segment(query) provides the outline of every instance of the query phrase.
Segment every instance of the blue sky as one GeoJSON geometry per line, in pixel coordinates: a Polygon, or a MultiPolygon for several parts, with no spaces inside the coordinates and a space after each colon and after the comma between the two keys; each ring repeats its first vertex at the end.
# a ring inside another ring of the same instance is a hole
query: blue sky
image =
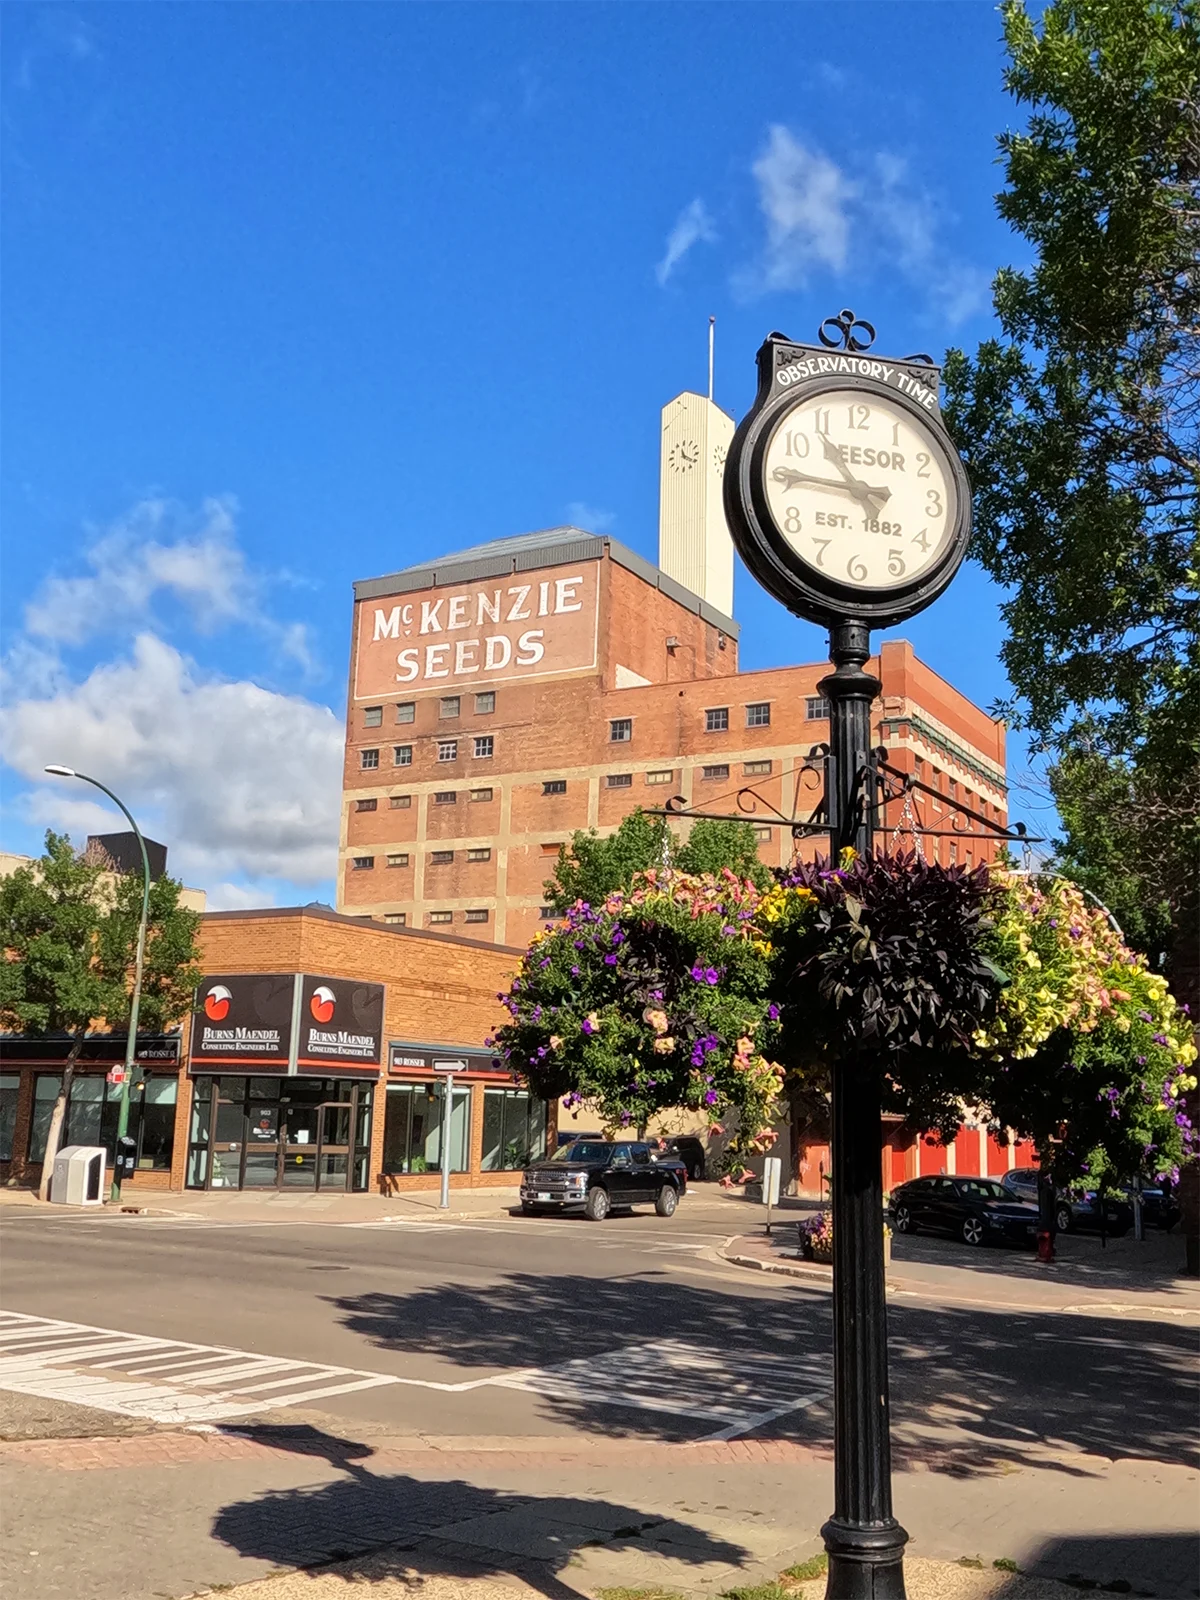
{"type": "MultiPolygon", "coordinates": [[[[1001,91],[1000,21],[991,3],[589,4],[22,5],[2,7],[4,128],[4,648],[5,849],[34,850],[47,824],[81,832],[112,821],[79,787],[37,777],[46,760],[80,765],[116,787],[171,850],[172,867],[226,906],[331,896],[352,580],[495,537],[572,520],[655,557],[658,410],[676,391],[705,384],[707,317],[717,319],[716,400],[739,417],[754,395],[754,349],[773,327],[801,339],[844,304],[874,320],[883,352],[971,347],[991,330],[988,285],[995,268],[1024,254],[995,215],[996,136],[1018,113],[1001,91]]],[[[996,589],[970,568],[935,608],[902,629],[929,663],[984,705],[1004,693],[996,589]]],[[[736,603],[747,668],[823,657],[823,635],[789,617],[739,570],[736,603]]]]}

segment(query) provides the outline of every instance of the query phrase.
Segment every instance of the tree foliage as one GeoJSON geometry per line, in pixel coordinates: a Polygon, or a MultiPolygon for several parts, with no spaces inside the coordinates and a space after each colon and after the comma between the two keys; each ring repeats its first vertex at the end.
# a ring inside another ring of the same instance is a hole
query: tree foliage
{"type": "MultiPolygon", "coordinates": [[[[1130,780],[1142,801],[1152,797],[1159,850],[1173,857],[1172,884],[1194,871],[1200,779],[1200,598],[1197,594],[1197,498],[1200,468],[1200,13],[1196,0],[1053,0],[1035,24],[1019,0],[1002,7],[1009,58],[1005,84],[1029,121],[999,138],[1006,180],[997,208],[1033,255],[1029,268],[1001,270],[992,290],[1001,336],[981,344],[974,357],[952,350],[946,360],[947,422],[967,464],[974,490],[975,556],[1010,593],[1002,608],[1009,632],[1001,653],[1016,695],[1005,714],[1033,730],[1070,765],[1058,781],[1066,794],[1087,758],[1109,761],[1114,782],[1130,780]]],[[[1069,864],[1095,872],[1090,829],[1074,829],[1069,864]]],[[[1162,885],[1150,883],[1145,916],[1154,917],[1162,885]]],[[[1167,903],[1178,921],[1181,903],[1168,885],[1167,903]]]]}
{"type": "Polygon", "coordinates": [[[595,829],[575,831],[569,844],[561,845],[554,875],[543,884],[546,902],[558,916],[579,900],[596,906],[614,891],[628,888],[638,873],[668,865],[687,874],[719,873],[726,868],[764,888],[770,881],[770,872],[759,860],[753,826],[747,823],[701,818],[694,822],[686,842],[677,842],[666,819],[650,817],[640,806],[627,815],[612,834],[601,837],[595,829]]]}

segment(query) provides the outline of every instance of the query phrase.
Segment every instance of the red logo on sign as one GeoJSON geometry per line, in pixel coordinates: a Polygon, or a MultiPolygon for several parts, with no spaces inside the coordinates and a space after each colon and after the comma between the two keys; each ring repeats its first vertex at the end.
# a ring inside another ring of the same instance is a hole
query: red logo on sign
{"type": "Polygon", "coordinates": [[[327,1024],[332,1020],[335,1008],[335,997],[332,991],[326,986],[320,986],[314,992],[310,1001],[310,1008],[312,1015],[317,1022],[327,1024]]]}
{"type": "Polygon", "coordinates": [[[211,1021],[216,1022],[224,1020],[228,1014],[232,998],[231,992],[226,986],[216,985],[209,992],[205,998],[204,1005],[205,1014],[211,1021]]]}

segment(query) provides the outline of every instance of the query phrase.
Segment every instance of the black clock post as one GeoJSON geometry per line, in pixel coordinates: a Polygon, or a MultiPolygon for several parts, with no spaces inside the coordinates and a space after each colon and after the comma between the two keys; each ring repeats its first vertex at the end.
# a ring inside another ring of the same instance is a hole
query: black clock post
{"type": "MultiPolygon", "coordinates": [[[[970,535],[970,492],[961,462],[940,420],[937,370],[927,357],[877,359],[867,355],[875,330],[846,310],[821,325],[818,345],[798,344],[772,333],[758,352],[759,394],[732,441],[724,479],[725,512],[732,537],[753,576],[793,613],[829,627],[832,671],[819,685],[831,708],[825,803],[832,855],[848,846],[865,855],[873,849],[875,794],[870,709],[882,686],[868,670],[871,626],[895,625],[925,608],[945,590],[962,561],[970,535]]],[[[903,1551],[908,1538],[892,1512],[879,1067],[866,1058],[839,1062],[832,1075],[832,1147],[835,1502],[822,1531],[829,1557],[826,1600],[904,1600],[903,1551]]]]}

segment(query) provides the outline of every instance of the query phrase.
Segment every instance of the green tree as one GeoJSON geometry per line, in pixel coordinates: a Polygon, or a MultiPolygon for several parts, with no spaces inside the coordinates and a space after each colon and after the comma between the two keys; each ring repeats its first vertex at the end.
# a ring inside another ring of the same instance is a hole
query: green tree
{"type": "MultiPolygon", "coordinates": [[[[96,1025],[120,1026],[129,1017],[133,964],[142,894],[141,873],[115,877],[76,854],[67,837],[47,832],[43,857],[0,881],[0,940],[6,955],[0,963],[0,1026],[36,1037],[65,1037],[70,1040],[60,1090],[51,1117],[41,1187],[45,1199],[78,1058],[89,1029],[96,1025]]],[[[199,976],[195,938],[200,916],[179,906],[179,883],[164,877],[152,885],[140,1019],[148,1031],[160,1031],[185,1014],[199,976]]]]}
{"type": "Polygon", "coordinates": [[[640,806],[626,816],[612,835],[600,836],[595,829],[575,831],[569,844],[561,845],[554,875],[543,884],[546,901],[560,917],[579,899],[598,907],[610,893],[630,887],[637,873],[669,864],[681,871],[696,874],[715,873],[727,868],[763,888],[770,882],[770,872],[759,860],[752,824],[704,818],[695,821],[685,843],[677,844],[666,820],[649,816],[640,806]]]}
{"type": "MultiPolygon", "coordinates": [[[[956,349],[946,355],[947,422],[965,458],[974,489],[975,556],[1009,592],[1002,608],[1009,632],[1001,653],[1016,695],[1004,713],[1033,731],[1064,764],[1057,781],[1069,811],[1077,778],[1094,757],[1109,764],[1105,787],[1126,782],[1154,812],[1153,837],[1172,863],[1161,882],[1148,881],[1143,917],[1154,920],[1165,887],[1176,949],[1192,941],[1177,888],[1192,878],[1200,791],[1200,648],[1196,498],[1200,475],[1200,12],[1197,0],[1053,0],[1035,24],[1019,0],[1009,0],[1001,9],[1009,57],[1005,85],[1029,120],[999,139],[1006,180],[997,209],[1031,251],[1029,267],[1000,271],[992,291],[1001,336],[982,343],[973,358],[956,349]]],[[[1076,870],[1097,873],[1108,842],[1068,819],[1067,861],[1076,870]]]]}

